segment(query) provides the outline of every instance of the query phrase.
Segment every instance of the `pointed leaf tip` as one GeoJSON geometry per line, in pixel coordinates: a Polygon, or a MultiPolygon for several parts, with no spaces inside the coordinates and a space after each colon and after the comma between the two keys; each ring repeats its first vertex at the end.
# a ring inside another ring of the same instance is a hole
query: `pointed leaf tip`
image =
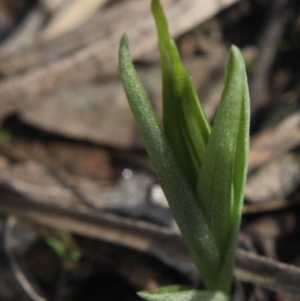
{"type": "Polygon", "coordinates": [[[171,38],[169,33],[167,21],[163,10],[159,0],[152,0],[152,8],[157,28],[161,58],[161,64],[163,83],[163,118],[164,132],[185,174],[194,189],[195,187],[201,164],[210,132],[210,125],[203,109],[201,105],[194,85],[189,74],[181,62],[180,55],[175,43],[171,38]]]}
{"type": "Polygon", "coordinates": [[[128,37],[126,33],[124,33],[121,38],[121,40],[120,44],[128,47],[128,43],[129,45],[128,41],[128,37]]]}

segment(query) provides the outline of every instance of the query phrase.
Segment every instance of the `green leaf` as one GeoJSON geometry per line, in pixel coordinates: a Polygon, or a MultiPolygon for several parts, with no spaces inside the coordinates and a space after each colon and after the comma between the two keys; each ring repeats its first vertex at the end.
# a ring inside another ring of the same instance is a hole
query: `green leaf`
{"type": "Polygon", "coordinates": [[[171,145],[178,160],[181,166],[193,187],[196,187],[196,183],[205,151],[211,128],[197,95],[196,90],[190,76],[182,64],[177,48],[173,40],[170,38],[166,19],[162,8],[158,0],[152,0],[152,9],[155,19],[158,31],[163,85],[163,118],[164,132],[171,145]]]}
{"type": "Polygon", "coordinates": [[[173,285],[169,286],[163,287],[153,291],[147,291],[139,292],[138,295],[146,300],[151,301],[227,301],[229,300],[228,296],[220,292],[215,292],[199,290],[192,290],[182,286],[173,285]]]}
{"type": "Polygon", "coordinates": [[[240,215],[243,198],[248,159],[249,123],[249,98],[247,86],[247,80],[244,62],[242,56],[237,48],[232,46],[226,72],[225,83],[225,88],[221,100],[213,125],[211,135],[208,142],[197,185],[197,193],[201,201],[204,216],[206,217],[209,227],[212,231],[222,255],[222,269],[220,266],[219,285],[213,289],[219,289],[225,291],[229,290],[234,261],[237,239],[237,235],[240,223],[240,215]]]}
{"type": "MultiPolygon", "coordinates": [[[[249,125],[249,100],[245,68],[242,56],[236,47],[232,47],[225,78],[225,87],[212,129],[209,124],[197,97],[192,81],[182,64],[174,41],[170,39],[166,21],[159,0],[152,0],[152,7],[155,17],[159,34],[163,83],[164,130],[162,130],[145,91],[136,74],[129,53],[127,37],[122,37],[119,54],[121,79],[132,111],[157,175],[185,241],[203,277],[207,290],[229,293],[231,283],[244,189],[248,157],[249,125]]],[[[200,300],[200,291],[167,291],[160,290],[153,293],[141,292],[147,300],[173,300],[200,300]]],[[[219,300],[211,296],[207,294],[207,300],[219,300]]],[[[201,298],[206,298],[201,291],[201,298]]]]}
{"type": "Polygon", "coordinates": [[[170,145],[164,134],[151,105],[147,95],[134,69],[129,53],[127,37],[124,35],[121,40],[119,56],[119,61],[120,73],[126,95],[139,130],[143,138],[146,149],[155,169],[158,179],[161,184],[174,216],[182,233],[184,239],[195,261],[198,268],[201,272],[207,287],[214,287],[218,275],[220,264],[220,255],[211,232],[200,209],[199,202],[195,192],[178,162],[170,145]]]}

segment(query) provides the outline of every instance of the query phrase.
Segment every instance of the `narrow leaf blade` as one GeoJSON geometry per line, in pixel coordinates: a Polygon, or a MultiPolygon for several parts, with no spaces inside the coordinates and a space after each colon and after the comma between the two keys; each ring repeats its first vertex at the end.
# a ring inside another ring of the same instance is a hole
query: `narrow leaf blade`
{"type": "Polygon", "coordinates": [[[133,114],[140,132],[143,138],[148,153],[174,216],[182,233],[184,239],[201,273],[208,288],[214,285],[220,263],[220,257],[212,234],[208,227],[198,204],[198,200],[194,191],[182,170],[180,165],[177,160],[170,145],[163,132],[144,89],[141,84],[132,64],[128,47],[127,37],[123,36],[120,46],[120,73],[124,88],[133,114]]]}
{"type": "Polygon", "coordinates": [[[139,292],[138,295],[146,300],[151,301],[227,301],[229,300],[228,296],[220,292],[215,292],[199,290],[192,290],[185,287],[177,286],[173,285],[171,286],[163,287],[153,291],[147,291],[139,292]]]}
{"type": "Polygon", "coordinates": [[[159,0],[152,0],[152,10],[155,18],[159,39],[159,44],[161,59],[161,64],[163,83],[163,117],[164,131],[184,171],[192,185],[195,187],[211,128],[197,95],[196,90],[190,76],[182,63],[175,43],[170,37],[165,16],[159,0]]]}
{"type": "Polygon", "coordinates": [[[249,151],[249,137],[250,115],[250,100],[248,88],[247,77],[243,57],[237,48],[233,47],[232,51],[233,51],[237,61],[238,61],[241,68],[239,76],[241,80],[240,85],[244,85],[243,91],[242,104],[239,123],[234,163],[233,178],[233,198],[231,214],[231,236],[228,242],[226,253],[223,262],[222,269],[220,270],[219,281],[223,283],[227,282],[229,287],[228,276],[232,272],[235,260],[236,245],[237,245],[239,229],[240,227],[241,213],[244,197],[244,191],[246,182],[249,151]]]}
{"type": "Polygon", "coordinates": [[[249,116],[249,98],[247,95],[247,81],[243,59],[238,49],[232,46],[230,55],[227,67],[224,92],[213,124],[212,131],[205,154],[203,163],[197,183],[197,194],[203,203],[204,215],[206,216],[209,227],[212,231],[219,249],[222,255],[223,262],[220,268],[223,272],[222,281],[219,281],[221,287],[215,289],[229,290],[234,260],[240,217],[240,211],[243,199],[243,195],[246,173],[248,154],[249,116]]]}

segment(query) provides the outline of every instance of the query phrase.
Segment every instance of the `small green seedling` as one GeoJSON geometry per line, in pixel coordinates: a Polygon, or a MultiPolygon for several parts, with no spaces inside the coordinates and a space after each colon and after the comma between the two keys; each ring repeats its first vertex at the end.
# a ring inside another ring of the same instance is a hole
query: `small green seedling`
{"type": "Polygon", "coordinates": [[[65,230],[61,229],[55,233],[44,233],[43,237],[45,241],[55,252],[61,260],[62,262],[70,264],[71,263],[75,263],[79,261],[81,255],[80,254],[76,245],[69,232],[65,230]]]}
{"type": "Polygon", "coordinates": [[[122,37],[119,54],[120,74],[131,109],[157,175],[186,244],[202,276],[206,290],[195,290],[179,286],[168,286],[149,292],[139,292],[140,296],[147,300],[164,301],[229,300],[241,213],[247,167],[249,143],[249,96],[244,62],[240,52],[235,46],[231,47],[225,78],[225,86],[219,107],[212,126],[210,124],[201,105],[191,78],[182,64],[176,45],[170,37],[166,19],[159,0],[152,0],[152,8],[158,32],[163,84],[163,128],[159,122],[154,112],[147,95],[135,71],[130,56],[126,34],[122,37]]]}

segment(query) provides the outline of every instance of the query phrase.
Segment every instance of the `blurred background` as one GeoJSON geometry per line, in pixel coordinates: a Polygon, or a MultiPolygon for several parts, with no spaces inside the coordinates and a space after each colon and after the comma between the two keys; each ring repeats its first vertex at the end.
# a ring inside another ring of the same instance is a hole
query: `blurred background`
{"type": "MultiPolygon", "coordinates": [[[[0,0],[0,291],[0,301],[77,301],[130,301],[141,300],[135,292],[175,283],[202,287],[201,279],[183,243],[144,148],[127,103],[118,75],[118,46],[123,32],[128,34],[132,58],[157,114],[161,116],[161,83],[156,31],[150,9],[150,0],[0,0]]],[[[185,65],[191,74],[208,117],[212,122],[223,87],[223,79],[230,45],[234,44],[240,48],[246,62],[251,96],[251,144],[248,176],[233,290],[234,301],[300,300],[300,235],[300,189],[300,0],[161,0],[169,22],[170,31],[178,46],[185,65]],[[293,270],[279,263],[293,264],[293,270]]]]}

